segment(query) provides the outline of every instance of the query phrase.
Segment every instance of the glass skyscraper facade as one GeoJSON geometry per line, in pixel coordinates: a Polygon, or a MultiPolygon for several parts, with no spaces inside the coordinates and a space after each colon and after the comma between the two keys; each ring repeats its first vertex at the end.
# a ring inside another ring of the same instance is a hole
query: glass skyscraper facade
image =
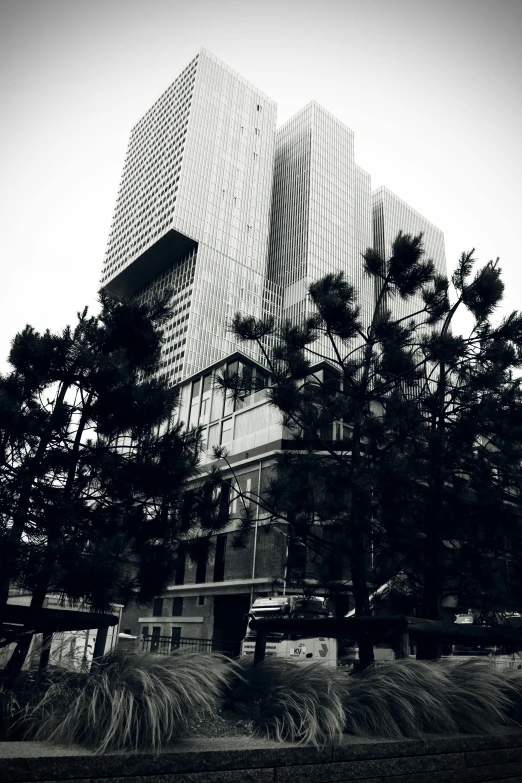
{"type": "Polygon", "coordinates": [[[270,212],[276,114],[276,104],[204,49],[196,57],[132,130],[102,272],[101,286],[117,295],[133,295],[145,299],[168,286],[173,290],[174,316],[164,332],[162,372],[174,383],[233,351],[237,345],[225,327],[236,310],[259,317],[262,313],[270,212]]]}
{"type": "MultiPolygon", "coordinates": [[[[358,292],[363,318],[367,322],[373,299],[373,291],[363,271],[361,255],[372,243],[372,225],[370,176],[355,164],[353,132],[313,100],[279,129],[276,135],[273,199],[268,262],[268,278],[280,287],[282,294],[282,316],[295,322],[312,313],[307,291],[310,283],[331,272],[343,271],[358,292]]],[[[320,341],[317,345],[318,352],[329,355],[332,349],[327,342],[320,341]]]]}
{"type": "MultiPolygon", "coordinates": [[[[313,100],[276,131],[276,103],[203,48],[132,130],[101,276],[101,287],[118,296],[135,296],[145,300],[168,287],[173,290],[174,315],[164,331],[161,374],[175,384],[234,352],[239,347],[254,359],[260,359],[254,347],[238,345],[226,327],[236,311],[257,317],[268,314],[296,322],[312,311],[307,292],[309,284],[330,272],[342,271],[357,291],[364,325],[368,325],[375,301],[374,285],[364,273],[362,255],[371,245],[388,256],[392,240],[400,229],[411,234],[423,231],[426,250],[440,272],[445,272],[443,233],[388,190],[381,187],[372,194],[370,175],[355,163],[353,132],[313,100]]],[[[393,309],[400,315],[406,306],[411,313],[411,303],[392,302],[393,309]]],[[[331,346],[321,341],[316,349],[330,356],[331,346]]]]}
{"type": "MultiPolygon", "coordinates": [[[[131,633],[177,638],[239,640],[244,632],[244,618],[255,596],[273,591],[277,580],[286,582],[290,552],[288,537],[257,507],[255,529],[243,551],[227,545],[227,535],[236,530],[241,509],[238,492],[255,493],[273,477],[276,456],[292,437],[264,391],[270,376],[256,349],[236,342],[227,327],[235,312],[297,321],[312,313],[307,286],[327,274],[342,271],[357,291],[363,324],[368,326],[377,296],[373,282],[365,275],[362,255],[371,245],[388,257],[397,232],[423,233],[426,250],[440,272],[445,272],[443,233],[384,187],[372,193],[370,175],[355,163],[353,132],[315,101],[308,104],[276,131],[276,103],[203,49],[132,129],[101,277],[101,287],[117,296],[134,296],[144,301],[168,288],[172,290],[173,316],[164,330],[160,374],[180,389],[180,404],[174,416],[187,427],[201,426],[203,453],[199,467],[206,472],[216,463],[213,446],[225,445],[232,470],[223,469],[229,485],[229,525],[214,539],[215,549],[204,569],[187,559],[186,568],[149,612],[136,611],[131,633]],[[221,394],[214,377],[225,370],[252,378],[251,393],[240,399],[221,394]],[[257,526],[264,526],[263,535],[257,535],[257,526]]],[[[323,339],[313,348],[331,358],[333,348],[323,339]]],[[[414,305],[395,301],[390,304],[399,316],[414,305]]],[[[328,367],[316,372],[323,379],[328,367]]]]}
{"type": "MultiPolygon", "coordinates": [[[[426,259],[432,259],[437,273],[441,275],[446,275],[446,264],[443,232],[425,218],[387,188],[383,186],[375,190],[372,195],[373,221],[373,246],[383,258],[389,258],[392,253],[392,244],[399,231],[413,235],[423,234],[423,243],[426,259]]],[[[403,300],[398,297],[388,300],[385,306],[391,310],[393,318],[402,318],[423,308],[424,304],[420,294],[407,300],[403,300]]]]}

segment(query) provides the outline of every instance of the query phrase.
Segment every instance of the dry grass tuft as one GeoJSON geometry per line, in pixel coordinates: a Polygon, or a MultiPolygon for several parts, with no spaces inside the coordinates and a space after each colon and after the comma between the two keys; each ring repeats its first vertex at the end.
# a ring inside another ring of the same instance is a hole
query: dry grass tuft
{"type": "Polygon", "coordinates": [[[254,667],[251,661],[242,660],[243,677],[237,680],[232,691],[231,699],[234,709],[251,720],[256,733],[280,741],[287,741],[322,746],[342,734],[345,722],[342,695],[347,683],[347,676],[340,671],[327,668],[321,663],[300,664],[278,658],[268,658],[254,667]]]}
{"type": "Polygon", "coordinates": [[[509,676],[506,671],[499,670],[480,660],[457,663],[445,661],[430,662],[407,660],[380,664],[352,676],[343,700],[346,718],[345,732],[359,736],[396,739],[421,737],[426,734],[471,733],[493,733],[499,726],[514,723],[510,717],[516,703],[522,701],[522,676],[509,676]]]}
{"type": "Polygon", "coordinates": [[[147,748],[158,751],[175,736],[182,733],[187,724],[199,714],[214,709],[238,667],[224,656],[212,653],[194,653],[158,655],[115,652],[106,656],[94,672],[82,675],[65,672],[51,685],[43,697],[28,706],[22,718],[27,738],[63,744],[83,744],[100,753],[110,750],[147,748]]]}
{"type": "Polygon", "coordinates": [[[480,658],[456,664],[446,660],[443,664],[450,669],[449,674],[455,697],[451,702],[452,713],[461,733],[490,733],[500,726],[517,724],[516,716],[521,717],[522,697],[522,671],[501,669],[487,663],[480,658]]]}
{"type": "Polygon", "coordinates": [[[44,696],[41,691],[22,713],[27,738],[67,744],[84,744],[100,752],[122,749],[159,749],[175,737],[196,733],[203,716],[211,716],[226,696],[229,705],[251,722],[256,733],[280,741],[311,744],[320,747],[339,738],[343,732],[363,737],[396,739],[422,737],[430,734],[469,733],[494,733],[502,725],[514,725],[522,719],[522,670],[498,670],[482,660],[425,662],[411,660],[382,663],[350,676],[344,669],[331,669],[318,662],[303,664],[272,657],[253,667],[251,658],[235,662],[217,654],[201,653],[164,655],[112,653],[92,674],[54,673],[44,696]]]}
{"type": "Polygon", "coordinates": [[[404,737],[418,737],[426,733],[437,733],[443,727],[447,733],[457,732],[458,728],[451,714],[450,703],[452,696],[445,671],[441,666],[419,661],[397,661],[374,666],[350,677],[350,686],[344,700],[346,719],[345,732],[359,736],[398,739],[404,737]]]}
{"type": "Polygon", "coordinates": [[[381,663],[351,676],[342,670],[332,670],[321,664],[300,664],[281,659],[269,658],[256,667],[242,661],[244,681],[236,681],[231,698],[234,708],[252,721],[257,733],[273,739],[323,746],[339,737],[343,732],[362,737],[397,739],[416,738],[432,734],[467,733],[494,733],[500,726],[513,725],[522,717],[522,671],[498,670],[481,660],[459,662],[439,661],[429,662],[410,660],[381,663]]]}

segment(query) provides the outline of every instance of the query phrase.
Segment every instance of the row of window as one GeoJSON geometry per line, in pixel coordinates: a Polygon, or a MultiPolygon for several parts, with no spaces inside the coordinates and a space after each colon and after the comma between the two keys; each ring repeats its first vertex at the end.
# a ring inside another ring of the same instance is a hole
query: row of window
{"type": "Polygon", "coordinates": [[[170,599],[160,597],[154,599],[153,608],[152,612],[154,617],[169,616],[182,616],[183,612],[183,597],[177,597],[170,599]]]}
{"type": "MultiPolygon", "coordinates": [[[[227,533],[217,535],[216,539],[213,575],[213,582],[224,582],[227,539],[227,533]]],[[[165,599],[159,598],[155,600],[153,612],[154,616],[170,615],[170,600],[174,601],[172,616],[182,615],[183,598],[165,599]],[[164,600],[166,604],[160,603],[164,600]]],[[[195,584],[205,583],[207,574],[207,558],[208,552],[203,546],[196,564],[195,584]]],[[[185,585],[186,556],[182,552],[178,557],[175,566],[175,578],[174,585],[185,585]]],[[[228,518],[230,502],[230,485],[225,483],[222,489],[220,497],[220,506],[228,518]]],[[[202,595],[198,604],[203,605],[202,595]]]]}
{"type": "MultiPolygon", "coordinates": [[[[159,167],[167,161],[167,169],[175,166],[184,149],[178,151],[178,147],[184,143],[188,113],[194,77],[193,73],[190,83],[179,79],[155,104],[133,130],[111,232],[106,258],[104,281],[120,267],[130,252],[133,257],[154,240],[167,224],[164,220],[153,222],[153,217],[162,218],[157,209],[162,195],[154,196],[166,181],[157,182],[159,167]],[[142,224],[149,214],[146,226],[138,229],[134,216],[135,206],[139,206],[139,220],[142,224]],[[174,128],[167,127],[169,117],[175,115],[174,128]],[[129,246],[129,237],[136,235],[133,243],[129,246]],[[146,150],[141,148],[143,144],[148,145],[146,150]],[[173,91],[182,93],[172,96],[173,91]],[[176,100],[184,101],[179,106],[176,100]],[[163,123],[158,123],[158,115],[163,123]],[[150,198],[146,195],[150,190],[150,198]]],[[[254,136],[260,137],[259,121],[254,128],[254,136]]],[[[172,213],[175,196],[169,203],[169,214],[172,213]]],[[[196,65],[196,61],[187,71],[189,78],[196,65]]],[[[163,198],[161,211],[165,212],[167,202],[163,198]]],[[[172,172],[164,171],[168,179],[172,179],[172,172]]],[[[263,107],[258,103],[255,107],[259,113],[263,107]]],[[[257,158],[257,152],[253,152],[253,159],[257,158]]],[[[173,174],[178,174],[179,166],[173,174]]]]}
{"type": "MultiPolygon", "coordinates": [[[[232,396],[223,394],[222,390],[214,387],[214,382],[212,374],[208,374],[193,381],[190,392],[190,404],[188,422],[189,427],[204,424],[227,417],[244,406],[243,399],[234,400],[232,396]]],[[[228,376],[241,375],[245,386],[244,398],[268,386],[269,378],[267,373],[246,363],[235,361],[226,364],[226,372],[228,376]]],[[[232,431],[233,423],[231,418],[226,418],[221,422],[220,444],[228,443],[232,438],[232,431]]]]}
{"type": "MultiPolygon", "coordinates": [[[[166,201],[158,202],[161,197],[160,188],[174,182],[175,178],[179,173],[187,129],[188,107],[186,115],[177,114],[174,129],[160,132],[156,126],[149,139],[154,141],[154,149],[145,151],[137,150],[134,139],[131,153],[125,165],[116,206],[106,255],[112,266],[123,259],[138,244],[139,240],[151,235],[153,229],[152,216],[158,217],[158,204],[166,210],[166,201]],[[135,219],[137,215],[140,224],[148,217],[146,226],[140,229],[135,219]],[[129,246],[130,237],[137,234],[135,241],[129,246]],[[131,162],[132,157],[137,154],[137,159],[131,162]],[[161,169],[162,176],[158,178],[161,169]]],[[[168,205],[175,201],[175,195],[168,205]]],[[[143,241],[138,250],[144,246],[143,241]]]]}
{"type": "Polygon", "coordinates": [[[169,108],[172,102],[172,92],[176,96],[175,99],[179,102],[180,98],[186,98],[188,94],[189,90],[195,79],[198,56],[189,64],[162,95],[157,100],[140,121],[136,124],[132,130],[133,134],[138,137],[145,134],[148,134],[150,125],[152,120],[157,121],[158,111],[160,117],[165,115],[165,109],[169,108]]]}

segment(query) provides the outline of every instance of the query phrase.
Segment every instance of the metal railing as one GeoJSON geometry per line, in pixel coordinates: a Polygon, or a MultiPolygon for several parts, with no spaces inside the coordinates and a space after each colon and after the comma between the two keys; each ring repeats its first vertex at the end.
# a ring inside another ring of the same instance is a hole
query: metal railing
{"type": "Polygon", "coordinates": [[[234,656],[239,654],[239,650],[240,642],[227,640],[219,642],[215,640],[204,638],[181,637],[177,639],[169,636],[158,636],[149,634],[141,636],[141,650],[144,652],[149,652],[157,654],[169,654],[178,651],[182,653],[201,652],[220,652],[226,655],[234,656]]]}
{"type": "Polygon", "coordinates": [[[329,637],[341,639],[355,639],[361,634],[366,634],[374,643],[392,639],[396,657],[409,658],[409,637],[417,641],[429,639],[434,645],[469,645],[473,647],[483,647],[492,645],[509,647],[516,651],[522,650],[522,629],[514,629],[501,626],[488,627],[446,623],[422,618],[389,615],[380,617],[376,616],[361,617],[312,619],[270,618],[252,618],[249,623],[249,629],[256,632],[256,643],[254,655],[254,664],[264,660],[268,634],[280,632],[306,634],[312,637],[329,637]]]}

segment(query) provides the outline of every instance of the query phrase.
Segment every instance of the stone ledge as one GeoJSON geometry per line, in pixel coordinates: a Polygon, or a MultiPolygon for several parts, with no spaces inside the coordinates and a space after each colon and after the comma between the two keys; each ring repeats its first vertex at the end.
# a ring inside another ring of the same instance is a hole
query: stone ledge
{"type": "Polygon", "coordinates": [[[79,747],[52,746],[45,743],[0,743],[0,780],[4,783],[48,783],[62,781],[109,783],[117,779],[121,783],[253,783],[324,783],[347,781],[382,783],[460,783],[501,780],[522,781],[522,730],[507,730],[495,735],[431,736],[425,739],[396,741],[358,738],[346,736],[338,743],[321,749],[246,737],[180,740],[160,753],[123,751],[99,755],[79,747]]]}

